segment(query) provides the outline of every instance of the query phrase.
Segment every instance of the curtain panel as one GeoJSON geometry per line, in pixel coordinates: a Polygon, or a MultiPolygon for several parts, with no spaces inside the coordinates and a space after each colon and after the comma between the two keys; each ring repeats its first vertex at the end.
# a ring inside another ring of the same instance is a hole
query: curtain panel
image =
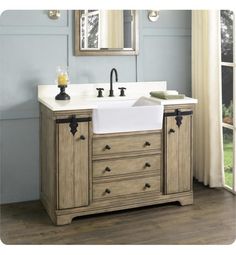
{"type": "Polygon", "coordinates": [[[211,10],[194,10],[192,13],[192,96],[198,99],[198,102],[194,116],[194,141],[193,146],[194,154],[193,165],[193,173],[195,178],[199,181],[211,187],[219,187],[223,186],[223,169],[224,165],[223,156],[222,128],[221,123],[222,116],[221,101],[221,65],[220,24],[220,12],[211,10]]]}

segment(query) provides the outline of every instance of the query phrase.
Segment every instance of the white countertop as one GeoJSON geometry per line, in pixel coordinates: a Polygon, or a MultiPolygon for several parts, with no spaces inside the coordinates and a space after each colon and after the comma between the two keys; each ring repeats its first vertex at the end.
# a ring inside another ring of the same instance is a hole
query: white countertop
{"type": "Polygon", "coordinates": [[[109,84],[91,84],[69,85],[66,91],[72,99],[63,101],[55,100],[55,95],[59,93],[59,89],[54,85],[38,85],[38,101],[53,111],[81,110],[86,109],[93,109],[98,108],[100,104],[105,102],[110,103],[115,102],[132,100],[134,102],[139,98],[143,96],[154,102],[159,105],[196,104],[198,100],[191,98],[187,97],[183,99],[161,100],[163,99],[154,98],[149,95],[150,91],[161,90],[166,90],[166,82],[160,81],[162,82],[147,82],[125,83],[114,83],[115,97],[108,97],[107,95],[109,88],[109,84]],[[104,93],[104,97],[100,98],[96,97],[97,93],[96,88],[98,87],[102,87],[105,89],[104,93]],[[118,87],[123,86],[127,88],[125,97],[119,97],[118,92],[119,94],[118,87]]]}

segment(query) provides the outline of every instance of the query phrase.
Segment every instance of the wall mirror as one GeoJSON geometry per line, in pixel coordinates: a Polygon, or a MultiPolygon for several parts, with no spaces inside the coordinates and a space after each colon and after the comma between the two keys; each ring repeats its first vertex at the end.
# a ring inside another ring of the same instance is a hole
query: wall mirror
{"type": "Polygon", "coordinates": [[[75,55],[93,56],[106,55],[138,55],[138,11],[130,10],[79,10],[75,12],[75,55]]]}

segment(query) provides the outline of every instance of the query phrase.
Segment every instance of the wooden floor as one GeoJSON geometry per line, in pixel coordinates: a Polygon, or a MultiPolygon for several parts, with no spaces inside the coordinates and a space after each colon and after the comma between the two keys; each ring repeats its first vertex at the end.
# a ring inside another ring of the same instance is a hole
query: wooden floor
{"type": "Polygon", "coordinates": [[[71,225],[61,226],[54,226],[47,215],[39,201],[19,203],[1,206],[1,240],[6,244],[230,244],[236,239],[236,197],[230,193],[223,189],[209,189],[195,182],[194,187],[194,205],[186,206],[181,207],[178,203],[173,203],[111,213],[82,217],[74,219],[71,225]]]}

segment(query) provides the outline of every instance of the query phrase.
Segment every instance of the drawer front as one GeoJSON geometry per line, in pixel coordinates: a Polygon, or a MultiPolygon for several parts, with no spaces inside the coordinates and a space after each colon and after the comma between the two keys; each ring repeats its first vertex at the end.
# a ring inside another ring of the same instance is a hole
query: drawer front
{"type": "Polygon", "coordinates": [[[93,198],[94,200],[99,199],[103,199],[115,197],[117,196],[133,194],[138,193],[159,192],[160,192],[160,177],[158,176],[151,176],[153,177],[149,177],[130,179],[122,180],[109,182],[95,183],[93,185],[93,198]]]}
{"type": "Polygon", "coordinates": [[[161,148],[161,134],[159,133],[155,133],[151,134],[143,134],[132,136],[121,136],[113,137],[95,138],[93,141],[93,155],[107,155],[115,153],[122,153],[143,151],[155,149],[156,150],[160,150],[161,148]]]}
{"type": "Polygon", "coordinates": [[[147,156],[129,157],[120,159],[104,160],[99,160],[93,161],[93,177],[108,177],[110,176],[126,174],[138,172],[140,173],[148,171],[157,171],[157,173],[160,173],[161,163],[160,154],[155,154],[153,155],[147,156]]]}

